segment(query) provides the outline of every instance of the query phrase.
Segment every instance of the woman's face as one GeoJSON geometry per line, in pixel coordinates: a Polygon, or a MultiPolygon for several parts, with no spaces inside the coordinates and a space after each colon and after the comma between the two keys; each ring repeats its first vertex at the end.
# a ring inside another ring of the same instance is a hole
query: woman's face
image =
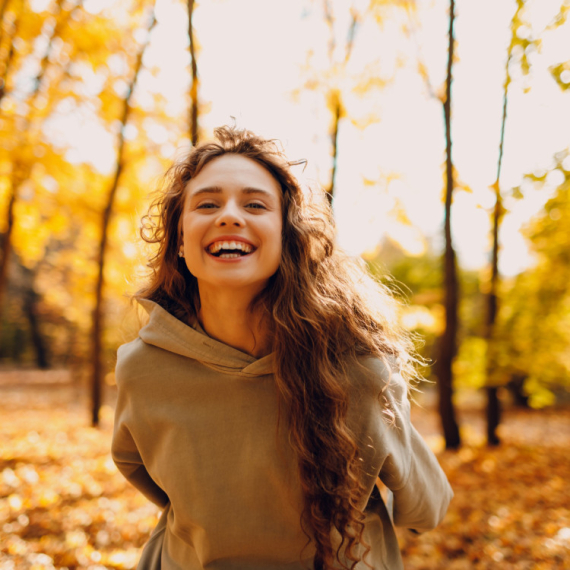
{"type": "Polygon", "coordinates": [[[196,278],[201,292],[204,288],[249,289],[252,296],[261,291],[280,265],[282,249],[282,213],[280,185],[268,171],[255,161],[237,154],[226,154],[206,164],[199,173],[187,183],[182,223],[182,239],[184,255],[187,267],[196,278]]]}

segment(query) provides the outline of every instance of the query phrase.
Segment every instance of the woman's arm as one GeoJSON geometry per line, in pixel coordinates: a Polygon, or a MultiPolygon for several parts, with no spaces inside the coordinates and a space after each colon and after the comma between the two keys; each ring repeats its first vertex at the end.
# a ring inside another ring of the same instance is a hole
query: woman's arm
{"type": "Polygon", "coordinates": [[[155,482],[151,477],[145,467],[139,452],[130,432],[126,425],[121,421],[119,409],[117,412],[115,422],[115,427],[112,444],[112,457],[118,469],[129,482],[151,501],[163,509],[168,504],[169,500],[166,494],[155,482]]]}
{"type": "Polygon", "coordinates": [[[137,390],[138,386],[137,378],[140,379],[141,358],[137,351],[140,347],[140,342],[134,341],[119,348],[116,372],[118,395],[115,416],[114,430],[111,450],[113,459],[117,467],[126,479],[151,501],[163,509],[168,504],[169,498],[162,488],[152,479],[145,466],[138,447],[132,434],[132,428],[136,419],[132,404],[132,391],[137,390]]]}
{"type": "Polygon", "coordinates": [[[446,476],[433,453],[411,423],[407,384],[397,372],[390,373],[385,365],[378,362],[373,366],[383,379],[381,389],[380,402],[374,408],[375,446],[380,455],[379,479],[393,492],[393,521],[396,526],[403,526],[421,532],[433,529],[440,523],[446,512],[453,493],[446,476]]]}
{"type": "MultiPolygon", "coordinates": [[[[393,509],[394,525],[403,526],[421,532],[433,529],[443,520],[453,493],[445,475],[433,453],[427,446],[422,438],[410,423],[409,451],[411,458],[408,475],[401,485],[391,489],[393,493],[393,509]]],[[[383,479],[384,474],[382,469],[379,477],[383,479]]]]}

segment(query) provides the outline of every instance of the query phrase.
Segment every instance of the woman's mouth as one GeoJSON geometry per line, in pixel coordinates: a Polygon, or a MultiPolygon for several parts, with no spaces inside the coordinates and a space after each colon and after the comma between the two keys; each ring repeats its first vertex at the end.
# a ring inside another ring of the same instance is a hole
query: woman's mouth
{"type": "Polygon", "coordinates": [[[217,258],[228,259],[237,258],[249,255],[255,251],[255,248],[251,245],[247,243],[239,241],[235,241],[218,241],[211,244],[206,249],[207,252],[217,258]]]}

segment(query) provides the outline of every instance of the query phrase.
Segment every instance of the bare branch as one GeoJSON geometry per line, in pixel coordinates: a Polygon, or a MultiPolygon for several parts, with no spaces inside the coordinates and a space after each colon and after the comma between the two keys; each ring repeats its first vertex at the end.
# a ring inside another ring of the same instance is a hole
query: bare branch
{"type": "Polygon", "coordinates": [[[360,21],[360,18],[355,8],[351,8],[351,20],[348,33],[347,40],[344,62],[344,65],[347,65],[353,50],[354,43],[357,27],[360,21]]]}
{"type": "Polygon", "coordinates": [[[413,11],[407,2],[404,7],[408,18],[408,24],[409,36],[413,43],[415,48],[417,67],[418,71],[424,82],[428,95],[432,98],[440,100],[431,82],[425,61],[423,59],[420,46],[417,37],[417,27],[413,11]]]}
{"type": "Polygon", "coordinates": [[[336,48],[336,43],[334,31],[334,17],[330,0],[323,0],[323,7],[325,20],[329,29],[330,34],[328,50],[329,50],[329,59],[332,63],[334,56],[334,52],[336,48]]]}

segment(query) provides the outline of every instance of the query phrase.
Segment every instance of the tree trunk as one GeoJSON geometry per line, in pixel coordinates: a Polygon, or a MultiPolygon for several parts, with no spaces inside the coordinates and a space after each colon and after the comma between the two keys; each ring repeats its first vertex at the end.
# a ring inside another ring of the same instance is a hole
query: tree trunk
{"type": "Polygon", "coordinates": [[[108,241],[108,229],[113,210],[115,197],[119,184],[124,165],[124,158],[125,142],[124,131],[129,119],[131,108],[130,103],[142,65],[142,60],[150,37],[150,33],[156,22],[153,9],[147,30],[148,32],[147,41],[142,45],[137,57],[130,85],[123,104],[118,144],[116,165],[114,175],[110,185],[106,205],[102,214],[100,238],[97,257],[98,271],[97,280],[95,288],[95,305],[93,310],[91,339],[92,343],[91,409],[91,417],[92,427],[99,426],[99,415],[102,399],[102,378],[103,374],[102,351],[102,337],[104,329],[103,304],[104,282],[104,272],[108,241]]]}
{"type": "MultiPolygon", "coordinates": [[[[497,177],[496,188],[496,201],[494,209],[492,234],[493,238],[491,268],[491,277],[487,299],[487,321],[486,325],[487,355],[486,371],[487,375],[487,445],[495,446],[500,443],[497,431],[500,421],[500,403],[497,392],[497,387],[494,383],[493,376],[494,368],[496,364],[494,340],[494,331],[498,308],[498,294],[499,275],[498,266],[499,244],[498,238],[500,223],[502,216],[502,201],[497,177]]],[[[503,121],[506,115],[506,94],[505,101],[503,121]]]]}
{"type": "MultiPolygon", "coordinates": [[[[35,350],[36,356],[36,363],[39,369],[49,369],[49,364],[48,351],[44,336],[41,334],[40,320],[38,316],[38,300],[39,296],[33,288],[33,281],[29,290],[25,293],[24,308],[30,327],[31,340],[35,350]]],[[[31,277],[34,278],[33,272],[31,277]]]]}
{"type": "Polygon", "coordinates": [[[457,349],[457,339],[458,317],[457,313],[459,289],[457,276],[456,257],[453,246],[451,230],[451,209],[454,184],[452,156],[451,119],[451,92],[454,43],[453,31],[455,2],[451,0],[450,5],[449,44],[445,100],[443,104],[446,138],[446,182],[445,205],[445,225],[444,232],[445,236],[444,269],[444,284],[445,330],[440,341],[440,351],[438,365],[439,410],[447,449],[454,449],[460,446],[461,442],[452,398],[453,392],[453,376],[452,365],[457,349]]]}
{"type": "Polygon", "coordinates": [[[14,222],[14,214],[15,194],[13,188],[8,204],[7,215],[7,225],[6,230],[2,236],[2,256],[0,260],[0,313],[3,306],[5,291],[7,286],[8,266],[11,255],[12,244],[11,243],[11,238],[14,222]]]}
{"type": "MultiPolygon", "coordinates": [[[[332,163],[330,184],[326,191],[326,195],[330,205],[332,205],[335,190],[337,166],[338,162],[338,141],[340,120],[344,115],[344,111],[341,90],[336,87],[330,87],[327,93],[327,106],[332,115],[332,121],[330,129],[330,136],[332,151],[332,163]]],[[[332,69],[334,66],[334,61],[336,45],[334,26],[335,18],[330,0],[324,0],[323,4],[324,18],[330,33],[328,48],[329,63],[332,69]]],[[[342,65],[344,68],[348,65],[352,52],[359,21],[359,14],[353,6],[350,10],[351,18],[344,53],[344,60],[342,65]]]]}
{"type": "Polygon", "coordinates": [[[505,70],[505,79],[503,93],[503,102],[502,117],[496,180],[493,186],[495,193],[495,204],[492,216],[492,250],[490,263],[491,267],[491,275],[487,300],[487,314],[485,336],[487,343],[487,361],[486,365],[487,383],[487,443],[491,446],[499,445],[500,441],[497,432],[501,416],[500,403],[497,393],[496,380],[492,377],[496,363],[496,350],[494,345],[495,325],[499,308],[498,299],[498,290],[500,282],[499,263],[499,233],[504,211],[500,186],[500,179],[504,149],[505,127],[507,118],[508,90],[511,80],[509,68],[512,57],[513,47],[516,42],[517,37],[516,33],[518,28],[515,23],[525,3],[519,3],[513,19],[512,28],[512,38],[509,46],[505,70]]]}
{"type": "Polygon", "coordinates": [[[197,67],[196,54],[193,25],[193,13],[195,4],[195,0],[188,0],[188,31],[191,61],[192,82],[190,92],[191,105],[190,112],[190,138],[193,146],[197,146],[199,137],[198,126],[198,117],[199,113],[198,102],[198,90],[199,84],[197,67]]]}
{"type": "Polygon", "coordinates": [[[487,355],[487,399],[488,403],[487,418],[487,444],[494,447],[500,443],[497,431],[500,421],[500,402],[497,396],[497,391],[493,377],[493,371],[496,364],[494,343],[495,324],[499,308],[498,301],[498,289],[500,281],[500,276],[498,267],[499,257],[499,232],[504,212],[500,187],[500,179],[504,149],[505,126],[507,118],[508,90],[511,80],[509,66],[512,58],[513,48],[516,44],[518,28],[516,24],[520,13],[524,6],[524,2],[518,2],[516,11],[511,25],[512,33],[505,69],[505,78],[503,94],[503,105],[499,151],[496,180],[494,186],[496,200],[492,218],[492,238],[491,277],[489,290],[487,298],[487,319],[485,336],[488,344],[487,355]]]}
{"type": "Polygon", "coordinates": [[[500,423],[501,412],[500,401],[497,394],[498,388],[495,386],[489,386],[486,388],[487,396],[487,441],[488,445],[495,446],[500,443],[496,429],[500,423]]]}
{"type": "Polygon", "coordinates": [[[524,383],[527,377],[526,375],[522,374],[513,374],[508,382],[507,387],[511,393],[514,401],[514,405],[521,408],[527,409],[529,408],[528,397],[524,392],[524,383]]]}
{"type": "Polygon", "coordinates": [[[340,99],[340,94],[335,92],[330,95],[333,99],[332,103],[333,119],[330,136],[332,148],[332,162],[331,179],[329,187],[327,190],[327,197],[330,204],[332,204],[335,188],[337,166],[338,150],[339,125],[342,114],[342,103],[340,99]]]}
{"type": "MultiPolygon", "coordinates": [[[[0,259],[0,312],[2,311],[5,293],[8,285],[9,271],[9,267],[12,250],[12,235],[15,221],[14,212],[20,189],[23,183],[30,178],[33,166],[33,164],[22,164],[18,161],[12,162],[12,173],[10,181],[10,195],[6,213],[6,230],[2,236],[2,255],[0,259]]],[[[30,122],[28,120],[24,127],[27,131],[30,127],[30,122]]]]}

